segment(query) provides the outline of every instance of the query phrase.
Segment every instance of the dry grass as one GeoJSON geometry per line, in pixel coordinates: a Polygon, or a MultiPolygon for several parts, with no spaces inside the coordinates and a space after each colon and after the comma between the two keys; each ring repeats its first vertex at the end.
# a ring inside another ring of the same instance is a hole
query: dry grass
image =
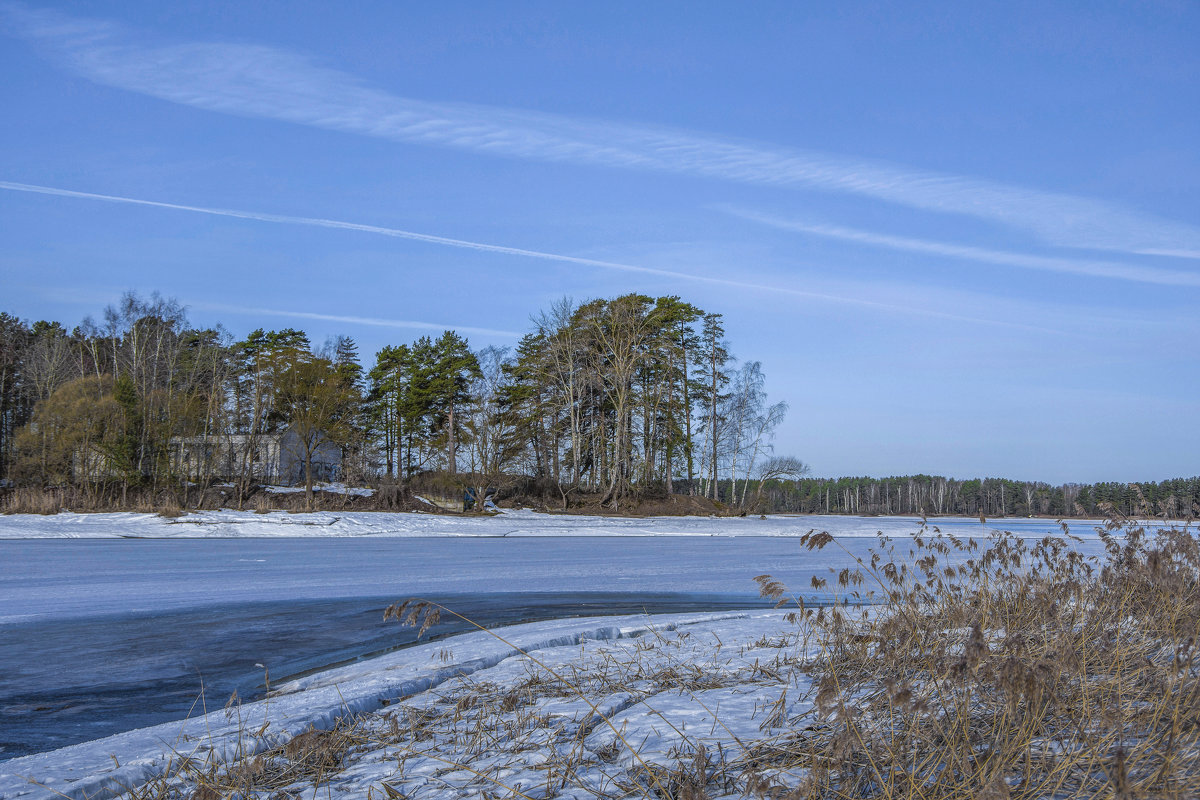
{"type": "MultiPolygon", "coordinates": [[[[166,517],[177,517],[185,513],[181,491],[170,489],[146,487],[124,490],[118,486],[66,486],[62,487],[21,487],[0,492],[0,513],[54,514],[64,510],[80,513],[123,511],[156,514],[166,517]]],[[[222,506],[224,498],[216,491],[211,490],[191,496],[188,508],[204,507],[215,508],[222,506]]]]}
{"type": "MultiPolygon", "coordinates": [[[[1200,633],[1200,542],[1187,526],[1150,533],[1134,522],[1109,522],[1101,534],[1106,556],[1095,564],[1070,547],[1070,532],[1029,545],[1009,533],[985,543],[959,540],[926,525],[903,556],[894,542],[882,538],[870,562],[837,576],[838,591],[882,602],[864,614],[843,609],[799,610],[819,636],[821,656],[809,665],[816,689],[816,714],[783,746],[761,756],[753,768],[788,766],[805,770],[808,778],[798,786],[777,787],[789,797],[956,798],[1194,798],[1200,796],[1200,661],[1195,654],[1200,633]]],[[[804,543],[815,549],[832,543],[828,534],[809,534],[804,543]]],[[[760,581],[766,594],[781,597],[783,588],[765,576],[760,581]]]]}
{"type": "MultiPolygon", "coordinates": [[[[657,714],[648,701],[661,693],[688,694],[708,689],[742,687],[757,680],[746,665],[703,670],[688,661],[683,647],[688,635],[649,635],[615,649],[600,648],[582,670],[570,665],[553,668],[532,654],[525,653],[526,675],[517,685],[498,686],[464,677],[449,682],[416,704],[403,703],[377,717],[374,728],[377,739],[399,755],[399,769],[386,780],[387,787],[427,796],[430,761],[438,767],[433,777],[453,786],[457,796],[512,797],[619,797],[704,798],[712,791],[736,792],[746,783],[738,760],[682,737],[665,764],[639,752],[641,742],[629,739],[613,718],[637,706],[639,713],[657,714]],[[562,701],[577,702],[577,713],[562,713],[562,701]],[[524,775],[518,784],[507,776],[524,775]],[[599,745],[591,737],[603,733],[599,745]],[[605,702],[605,712],[596,703],[605,702]]],[[[795,637],[790,637],[766,671],[782,670],[795,653],[795,637]]],[[[664,726],[674,727],[669,718],[658,714],[664,726]]]]}
{"type": "Polygon", "coordinates": [[[158,507],[157,512],[158,516],[166,518],[178,518],[185,515],[186,512],[181,508],[179,504],[169,497],[158,507]]]}
{"type": "MultiPolygon", "coordinates": [[[[124,488],[119,485],[103,485],[48,487],[22,487],[0,490],[0,513],[54,514],[62,510],[82,513],[128,511],[156,514],[166,517],[177,517],[189,510],[213,510],[238,506],[237,491],[233,486],[214,484],[206,487],[174,488],[135,487],[124,488]]],[[[428,508],[413,499],[406,488],[392,485],[379,490],[374,498],[336,492],[314,491],[313,511],[381,510],[400,511],[428,508]]],[[[244,507],[257,512],[284,511],[299,513],[307,510],[304,492],[270,493],[256,486],[243,503],[244,507]]]]}
{"type": "Polygon", "coordinates": [[[57,514],[64,507],[64,498],[62,490],[52,489],[24,488],[16,488],[5,493],[4,498],[0,502],[0,512],[7,514],[14,514],[23,513],[45,515],[57,514]]]}
{"type": "Polygon", "coordinates": [[[321,785],[341,770],[353,749],[366,743],[364,732],[356,719],[348,718],[332,730],[311,729],[292,738],[285,744],[263,751],[252,757],[226,764],[216,762],[210,757],[179,756],[163,774],[139,786],[131,787],[121,796],[132,800],[221,800],[225,798],[249,798],[259,794],[278,800],[298,799],[304,787],[321,785]]]}

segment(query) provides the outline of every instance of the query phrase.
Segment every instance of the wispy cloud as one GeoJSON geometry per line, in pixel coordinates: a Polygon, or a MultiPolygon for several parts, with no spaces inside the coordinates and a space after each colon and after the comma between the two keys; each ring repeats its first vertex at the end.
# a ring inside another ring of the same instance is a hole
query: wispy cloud
{"type": "Polygon", "coordinates": [[[143,45],[118,25],[8,4],[0,7],[8,27],[74,71],[96,82],[187,105],[228,114],[272,119],[403,142],[467,149],[506,157],[669,172],[753,184],[853,194],[928,211],[966,215],[1020,229],[1056,245],[1200,259],[1200,227],[1141,214],[1104,201],[882,163],[652,127],[485,106],[421,101],[369,87],[350,74],[314,64],[302,56],[266,46],[222,43],[143,45]]]}
{"type": "Polygon", "coordinates": [[[390,319],[319,313],[297,310],[288,310],[207,303],[191,303],[192,307],[210,311],[256,316],[270,316],[325,321],[377,327],[439,331],[452,330],[466,334],[516,339],[522,335],[517,332],[475,327],[446,323],[435,323],[420,321],[390,319]]]}
{"type": "Polygon", "coordinates": [[[915,313],[928,318],[1061,335],[1067,332],[1039,326],[1026,325],[1010,321],[974,317],[933,309],[901,305],[854,297],[802,290],[792,287],[720,278],[684,272],[457,239],[385,227],[327,219],[281,215],[239,210],[203,207],[4,181],[0,181],[0,189],[22,192],[199,213],[268,223],[309,226],[373,234],[451,247],[616,271],[645,274],[683,281],[721,286],[741,290],[795,297],[814,301],[854,306],[912,317],[915,313]]]}
{"type": "Polygon", "coordinates": [[[718,206],[721,210],[743,219],[790,231],[891,249],[923,253],[1000,265],[1170,286],[1200,287],[1200,273],[1104,261],[1060,258],[1016,253],[972,246],[894,236],[839,226],[787,219],[731,206],[718,206]]]}

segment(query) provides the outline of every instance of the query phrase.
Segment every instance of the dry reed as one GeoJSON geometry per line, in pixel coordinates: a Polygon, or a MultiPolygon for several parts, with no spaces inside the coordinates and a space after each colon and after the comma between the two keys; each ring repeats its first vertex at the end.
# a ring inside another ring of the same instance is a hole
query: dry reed
{"type": "MultiPolygon", "coordinates": [[[[1194,798],[1200,796],[1200,661],[1195,654],[1200,632],[1200,541],[1187,525],[1150,532],[1136,522],[1117,519],[1099,530],[1105,556],[1094,562],[1073,549],[1071,533],[1030,543],[1004,533],[981,545],[923,525],[909,552],[901,554],[897,543],[882,537],[870,561],[836,576],[836,592],[880,603],[869,610],[799,609],[818,637],[820,655],[808,665],[815,687],[815,714],[793,732],[792,741],[750,765],[752,769],[783,766],[807,772],[801,784],[774,788],[796,798],[1120,798],[1194,798]]],[[[765,595],[783,598],[783,587],[765,576],[760,581],[765,595]]],[[[803,542],[814,549],[832,544],[832,536],[811,533],[803,542]]]]}
{"type": "Polygon", "coordinates": [[[16,514],[23,513],[45,515],[57,514],[63,507],[64,501],[62,490],[31,488],[23,487],[10,490],[5,493],[0,503],[0,512],[7,514],[16,514]]]}

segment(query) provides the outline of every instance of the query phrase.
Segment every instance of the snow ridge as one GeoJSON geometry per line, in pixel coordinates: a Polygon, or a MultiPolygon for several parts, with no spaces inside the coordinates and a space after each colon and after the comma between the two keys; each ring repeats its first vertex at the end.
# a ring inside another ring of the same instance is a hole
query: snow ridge
{"type": "Polygon", "coordinates": [[[394,700],[410,697],[517,657],[538,651],[581,645],[590,640],[614,640],[637,637],[651,631],[674,631],[681,627],[749,617],[748,613],[660,615],[560,620],[514,626],[492,632],[469,633],[293,680],[276,687],[266,699],[227,707],[177,722],[166,723],[56,750],[0,762],[0,800],[49,800],[66,797],[75,800],[107,800],[168,772],[185,757],[226,764],[278,746],[308,729],[329,729],[341,718],[377,710],[394,700]],[[429,663],[455,651],[469,655],[433,666],[429,663]]]}

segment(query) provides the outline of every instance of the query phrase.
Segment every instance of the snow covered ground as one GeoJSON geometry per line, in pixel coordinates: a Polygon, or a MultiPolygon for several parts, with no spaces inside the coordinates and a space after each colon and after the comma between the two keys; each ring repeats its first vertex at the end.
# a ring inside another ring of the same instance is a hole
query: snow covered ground
{"type": "MultiPolygon", "coordinates": [[[[763,520],[756,516],[725,518],[683,517],[633,518],[551,514],[516,509],[494,516],[454,516],[407,512],[319,512],[296,514],[285,512],[258,513],[222,510],[194,512],[174,519],[151,514],[115,513],[38,515],[18,514],[0,516],[0,539],[39,538],[193,538],[337,536],[430,537],[627,536],[799,536],[813,529],[827,531],[839,537],[873,537],[878,530],[896,536],[915,533],[920,521],[911,517],[861,517],[826,515],[772,515],[763,520]]],[[[948,517],[932,519],[931,524],[960,536],[984,536],[999,529],[1036,537],[1062,531],[1055,520],[1014,518],[990,520],[982,524],[974,518],[948,517]]],[[[1090,535],[1096,523],[1086,520],[1067,520],[1076,535],[1090,535]]]]}
{"type": "MultiPolygon", "coordinates": [[[[572,601],[606,592],[632,601],[654,594],[721,597],[721,607],[753,594],[752,576],[769,572],[797,590],[867,554],[879,530],[902,541],[918,530],[918,519],[823,516],[619,519],[511,511],[491,518],[371,512],[295,514],[218,511],[169,519],[143,514],[0,515],[0,685],[23,669],[29,682],[44,682],[83,653],[96,653],[93,672],[130,655],[126,629],[143,620],[148,630],[133,656],[154,664],[130,663],[134,677],[152,687],[164,664],[196,672],[182,652],[158,652],[157,646],[177,627],[177,640],[241,649],[248,619],[276,638],[290,634],[276,612],[262,613],[261,604],[429,596],[499,605],[540,596],[572,601]],[[814,529],[833,532],[838,543],[819,552],[805,550],[794,538],[814,529]],[[71,625],[59,651],[35,651],[24,643],[71,625]],[[193,635],[201,623],[211,629],[207,638],[193,635]]],[[[472,768],[524,786],[527,794],[595,795],[645,778],[649,768],[606,734],[596,708],[626,727],[649,761],[677,758],[699,743],[681,733],[702,731],[724,750],[751,735],[770,738],[763,709],[803,710],[777,704],[784,684],[750,671],[742,656],[780,641],[782,621],[758,610],[745,619],[680,617],[653,625],[683,625],[666,648],[657,634],[612,641],[648,629],[646,616],[603,622],[593,618],[538,623],[515,630],[522,648],[534,648],[593,687],[592,707],[549,678],[531,679],[531,666],[484,635],[426,645],[297,681],[269,701],[239,707],[242,734],[271,723],[254,747],[266,748],[313,725],[321,728],[346,711],[366,711],[416,691],[406,706],[390,705],[363,729],[373,731],[338,777],[334,794],[391,799],[382,781],[409,796],[479,795],[472,768]],[[664,676],[621,689],[603,678],[616,664],[630,664],[623,674],[664,676]],[[463,744],[465,720],[509,745],[463,744]],[[397,733],[392,720],[430,737],[418,745],[397,733]],[[514,685],[521,688],[522,703],[500,712],[473,709],[509,706],[514,685]],[[558,686],[557,695],[531,690],[534,685],[558,686]],[[711,664],[703,675],[680,665],[711,664]]],[[[126,784],[161,772],[178,755],[227,757],[238,721],[218,714],[146,728],[61,750],[0,762],[0,798],[96,795],[108,780],[126,784]]],[[[1033,538],[1062,531],[1050,520],[938,518],[930,523],[962,537],[984,537],[998,529],[1033,538]]],[[[1086,540],[1077,547],[1093,554],[1100,549],[1092,521],[1073,521],[1070,530],[1086,540]]],[[[794,700],[802,695],[804,675],[778,669],[794,700]]],[[[238,650],[228,655],[255,664],[255,654],[238,650]]]]}
{"type": "Polygon", "coordinates": [[[320,796],[352,798],[451,798],[514,790],[533,797],[606,797],[671,779],[668,772],[706,763],[728,769],[731,780],[764,752],[783,727],[810,709],[807,678],[797,669],[802,647],[798,628],[775,610],[701,615],[639,616],[546,622],[466,634],[278,685],[269,698],[192,717],[50,752],[0,762],[0,799],[39,800],[65,797],[96,800],[123,793],[162,776],[206,773],[230,782],[254,777],[275,797],[317,795],[313,771],[303,772],[307,744],[323,741],[322,734],[303,734],[333,728],[337,720],[359,716],[338,754],[319,770],[320,796]],[[300,736],[291,748],[276,748],[300,736]]]}

